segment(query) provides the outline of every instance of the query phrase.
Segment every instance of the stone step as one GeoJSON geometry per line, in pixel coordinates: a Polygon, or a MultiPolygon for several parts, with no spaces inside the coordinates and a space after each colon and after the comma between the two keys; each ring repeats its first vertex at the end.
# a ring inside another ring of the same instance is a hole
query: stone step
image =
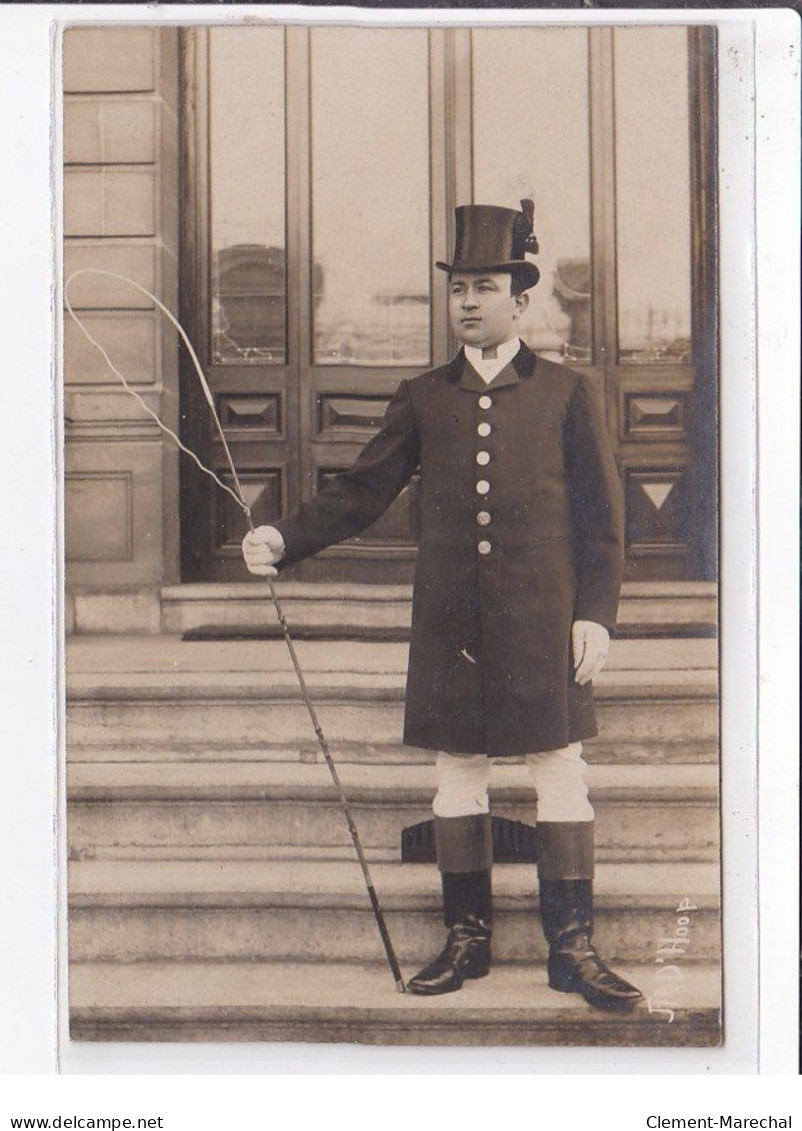
{"type": "MultiPolygon", "coordinates": [[[[203,764],[208,762],[247,763],[325,762],[317,740],[307,735],[287,744],[258,741],[251,744],[229,744],[224,734],[207,742],[162,741],[117,743],[110,732],[105,742],[83,743],[71,742],[68,751],[68,761],[78,763],[135,763],[154,762],[203,764]]],[[[633,741],[608,741],[603,738],[592,739],[583,744],[585,761],[595,764],[646,765],[717,764],[719,753],[716,739],[677,741],[668,736],[661,740],[633,741]]],[[[421,767],[431,765],[433,752],[403,745],[399,742],[376,743],[371,741],[355,742],[353,738],[331,745],[338,765],[389,765],[421,767]]]]}
{"type": "MultiPolygon", "coordinates": [[[[94,694],[80,700],[71,695],[67,710],[67,746],[105,746],[111,741],[117,745],[214,745],[219,751],[229,747],[259,746],[259,738],[272,745],[306,747],[314,737],[306,707],[295,690],[259,689],[250,695],[242,688],[223,695],[218,685],[184,697],[171,689],[171,698],[154,699],[147,690],[134,695],[118,694],[100,702],[94,694]]],[[[597,694],[597,719],[607,747],[655,745],[669,754],[679,745],[683,761],[687,750],[709,753],[716,740],[718,715],[715,697],[668,695],[648,690],[640,696],[621,694],[617,700],[597,694]]],[[[385,692],[373,688],[340,690],[312,685],[310,689],[325,737],[332,745],[353,744],[354,736],[361,736],[365,742],[382,747],[400,744],[403,730],[403,692],[400,688],[385,692]]]]}
{"type": "MultiPolygon", "coordinates": [[[[275,586],[290,627],[315,627],[320,631],[335,628],[408,630],[411,618],[411,586],[393,585],[302,583],[279,579],[275,586]]],[[[618,633],[629,636],[715,635],[717,625],[717,588],[715,582],[624,582],[619,610],[618,633]]],[[[207,624],[232,628],[272,627],[276,617],[266,585],[252,579],[239,583],[187,584],[162,588],[161,595],[163,632],[180,634],[207,624]]],[[[97,615],[91,618],[76,617],[79,622],[100,623],[97,615]]],[[[114,623],[113,610],[108,611],[105,620],[111,627],[114,623]]],[[[89,601],[88,597],[76,597],[76,613],[81,613],[80,600],[89,601]]]]}
{"type": "MultiPolygon", "coordinates": [[[[216,848],[222,856],[271,858],[278,850],[337,850],[349,857],[353,848],[327,766],[307,763],[96,763],[72,763],[68,768],[70,851],[73,858],[144,858],[148,849],[155,859],[167,849],[172,859],[206,857],[216,848]]],[[[590,768],[589,782],[596,815],[597,854],[600,860],[716,859],[718,846],[718,768],[705,765],[632,766],[601,765],[590,768]]],[[[382,860],[399,858],[401,829],[430,817],[435,778],[433,766],[345,765],[339,773],[365,848],[380,852],[382,860]]],[[[495,814],[532,823],[535,818],[531,781],[523,764],[497,764],[493,770],[492,793],[495,814]]]]}
{"type": "MultiPolygon", "coordinates": [[[[293,672],[284,642],[277,641],[186,641],[175,635],[124,635],[80,635],[71,637],[67,643],[68,684],[86,675],[109,677],[117,673],[160,673],[176,676],[198,673],[249,672],[257,679],[270,672],[293,672]]],[[[717,664],[717,642],[709,639],[647,639],[631,640],[614,638],[611,643],[606,673],[621,671],[715,671],[717,664]]],[[[342,639],[334,641],[299,641],[298,656],[305,670],[317,672],[366,672],[403,674],[406,670],[409,646],[405,643],[369,642],[342,639]]]]}
{"type": "MultiPolygon", "coordinates": [[[[309,745],[311,734],[309,716],[282,642],[190,643],[171,638],[95,638],[73,640],[68,651],[67,712],[68,747],[98,745],[176,745],[221,743],[227,746],[252,746],[259,741],[281,746],[309,745]]],[[[718,719],[714,640],[616,641],[610,667],[595,683],[600,731],[606,743],[710,745],[717,739],[718,719]]],[[[401,743],[407,648],[397,644],[322,643],[301,641],[298,646],[299,658],[326,737],[334,743],[361,741],[379,746],[401,743]]]]}
{"type": "Polygon", "coordinates": [[[298,1041],[381,1045],[526,1046],[715,1046],[721,1042],[719,969],[711,965],[682,966],[669,983],[656,964],[620,967],[620,973],[640,987],[647,1000],[630,1015],[619,1016],[592,1009],[578,996],[549,990],[543,966],[497,966],[487,978],[467,983],[461,992],[432,998],[397,993],[385,964],[180,962],[120,965],[99,963],[74,964],[70,971],[70,1032],[72,1039],[98,1041],[298,1041]]]}
{"type": "MultiPolygon", "coordinates": [[[[208,861],[83,861],[69,864],[70,961],[108,962],[219,960],[264,961],[381,961],[383,951],[359,866],[354,861],[208,861]]],[[[669,954],[672,964],[716,961],[719,953],[719,872],[716,865],[703,863],[600,865],[596,881],[596,941],[608,960],[651,963],[669,954]],[[695,910],[681,911],[684,901],[690,901],[695,910]]],[[[441,948],[443,937],[439,875],[433,865],[375,864],[370,868],[400,962],[419,966],[441,948]]],[[[494,954],[500,962],[544,960],[545,944],[537,917],[535,867],[509,864],[494,870],[494,954]]]]}

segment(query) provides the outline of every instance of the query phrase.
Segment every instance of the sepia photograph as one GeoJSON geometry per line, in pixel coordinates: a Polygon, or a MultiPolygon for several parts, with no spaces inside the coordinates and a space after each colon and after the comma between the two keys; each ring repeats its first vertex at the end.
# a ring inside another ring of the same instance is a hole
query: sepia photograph
{"type": "Polygon", "coordinates": [[[266,20],[69,26],[60,30],[62,356],[68,1021],[73,1042],[309,1042],[395,1046],[716,1048],[724,1042],[719,694],[719,511],[718,34],[713,24],[642,22],[371,26],[266,20]]]}

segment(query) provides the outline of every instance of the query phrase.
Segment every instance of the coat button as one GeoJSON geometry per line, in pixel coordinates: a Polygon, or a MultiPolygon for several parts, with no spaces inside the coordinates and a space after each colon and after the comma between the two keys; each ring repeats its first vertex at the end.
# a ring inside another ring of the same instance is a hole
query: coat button
{"type": "Polygon", "coordinates": [[[479,451],[476,456],[476,462],[481,466],[486,466],[490,461],[490,456],[488,452],[484,451],[479,451]]]}
{"type": "Polygon", "coordinates": [[[477,428],[477,432],[480,436],[485,437],[491,434],[491,426],[486,422],[481,422],[477,428]]]}
{"type": "Polygon", "coordinates": [[[487,526],[491,521],[491,516],[489,512],[485,511],[479,511],[476,516],[477,522],[480,526],[487,526]]]}
{"type": "Polygon", "coordinates": [[[490,489],[490,485],[488,481],[484,480],[477,481],[476,490],[481,495],[486,495],[490,489]]]}
{"type": "Polygon", "coordinates": [[[492,405],[492,400],[490,396],[486,395],[483,395],[479,397],[478,403],[480,408],[485,409],[489,409],[492,405]]]}
{"type": "Polygon", "coordinates": [[[492,547],[490,542],[484,540],[479,542],[477,547],[478,551],[481,555],[486,555],[490,554],[492,547]]]}

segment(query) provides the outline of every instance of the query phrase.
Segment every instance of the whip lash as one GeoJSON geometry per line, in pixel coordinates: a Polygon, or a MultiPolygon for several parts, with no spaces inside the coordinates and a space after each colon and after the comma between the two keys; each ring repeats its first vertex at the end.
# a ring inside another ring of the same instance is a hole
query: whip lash
{"type": "MultiPolygon", "coordinates": [[[[157,425],[203,472],[212,478],[219,487],[230,495],[245,515],[251,532],[255,530],[250,508],[245,501],[239,478],[214,401],[214,397],[194,348],[182,326],[168,308],[146,288],[128,277],[106,270],[94,268],[83,268],[73,272],[65,282],[64,299],[68,313],[92,346],[100,352],[111,370],[157,425]],[[68,296],[69,285],[77,278],[84,275],[104,276],[128,284],[149,298],[168,319],[178,332],[188,351],[203,391],[226,456],[234,485],[233,490],[202,462],[196,454],[182,442],[178,435],[163,422],[117,368],[102,345],[91,335],[73,309],[68,296]]],[[[337,791],[340,803],[357,856],[390,969],[399,993],[405,992],[405,985],[358,833],[331,753],[317,716],[273,582],[269,576],[266,580],[275,611],[317,739],[337,791]]]]}

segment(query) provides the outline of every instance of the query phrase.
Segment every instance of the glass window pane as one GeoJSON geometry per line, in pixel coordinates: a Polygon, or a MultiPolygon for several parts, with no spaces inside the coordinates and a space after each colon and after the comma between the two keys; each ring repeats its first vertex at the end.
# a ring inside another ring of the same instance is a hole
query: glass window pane
{"type": "Polygon", "coordinates": [[[587,29],[517,29],[473,31],[474,202],[518,208],[521,197],[531,196],[535,204],[535,231],[541,248],[536,260],[542,275],[539,283],[530,293],[530,307],[522,323],[522,336],[535,351],[555,359],[576,362],[591,361],[591,271],[588,70],[587,29]]]}
{"type": "Polygon", "coordinates": [[[211,282],[211,355],[213,363],[284,363],[286,356],[284,33],[282,28],[249,27],[245,28],[212,28],[209,32],[209,116],[211,231],[210,268],[211,282]]]}
{"type": "Polygon", "coordinates": [[[318,364],[426,365],[430,358],[430,262],[428,34],[425,30],[346,29],[313,29],[312,38],[313,356],[318,364]]]}
{"type": "Polygon", "coordinates": [[[686,29],[681,27],[615,29],[616,188],[619,358],[623,362],[686,362],[690,355],[691,313],[691,247],[688,62],[686,29]]]}

